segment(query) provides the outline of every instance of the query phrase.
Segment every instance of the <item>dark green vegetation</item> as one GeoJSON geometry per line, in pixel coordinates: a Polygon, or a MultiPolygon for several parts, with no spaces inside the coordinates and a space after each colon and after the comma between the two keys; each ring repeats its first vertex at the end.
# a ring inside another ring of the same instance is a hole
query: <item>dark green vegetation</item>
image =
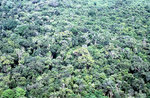
{"type": "Polygon", "coordinates": [[[0,0],[0,94],[1,98],[76,98],[105,98],[109,97],[118,98],[127,98],[131,97],[142,98],[150,97],[150,0],[0,0]]]}

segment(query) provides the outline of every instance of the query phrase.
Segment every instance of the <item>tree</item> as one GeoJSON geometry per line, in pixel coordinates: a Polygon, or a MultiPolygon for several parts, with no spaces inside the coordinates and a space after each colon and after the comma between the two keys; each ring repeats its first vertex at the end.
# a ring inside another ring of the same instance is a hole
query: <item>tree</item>
{"type": "Polygon", "coordinates": [[[1,96],[3,98],[14,98],[15,94],[14,90],[10,89],[8,89],[4,91],[1,96]]]}
{"type": "Polygon", "coordinates": [[[72,51],[73,52],[68,52],[67,56],[66,54],[66,60],[65,58],[66,63],[68,63],[72,64],[77,68],[82,69],[83,68],[87,68],[87,69],[93,65],[94,63],[94,61],[87,48],[85,47],[82,47],[78,48],[72,51]]]}
{"type": "Polygon", "coordinates": [[[15,88],[15,97],[17,98],[24,97],[26,93],[25,90],[19,87],[15,88]]]}

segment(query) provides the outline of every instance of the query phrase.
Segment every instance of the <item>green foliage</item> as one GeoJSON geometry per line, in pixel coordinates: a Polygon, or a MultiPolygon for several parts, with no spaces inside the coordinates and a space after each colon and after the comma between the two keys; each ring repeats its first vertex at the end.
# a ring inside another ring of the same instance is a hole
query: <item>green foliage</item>
{"type": "Polygon", "coordinates": [[[18,25],[17,21],[16,21],[12,19],[10,19],[2,21],[3,25],[2,23],[4,30],[9,30],[16,29],[14,28],[18,25]]]}
{"type": "Polygon", "coordinates": [[[8,89],[4,91],[3,92],[1,96],[3,98],[14,98],[15,94],[14,90],[10,89],[8,89]]]}
{"type": "Polygon", "coordinates": [[[73,50],[71,54],[68,53],[67,57],[66,55],[66,61],[67,63],[71,63],[76,64],[74,66],[78,68],[83,68],[87,67],[87,68],[91,67],[94,63],[94,61],[87,48],[81,47],[82,48],[78,48],[74,50],[73,50]],[[70,60],[71,59],[71,61],[67,61],[70,60]]]}
{"type": "Polygon", "coordinates": [[[21,98],[25,97],[26,92],[25,91],[25,90],[19,87],[18,87],[14,89],[8,89],[3,91],[1,95],[2,98],[21,98]]]}
{"type": "Polygon", "coordinates": [[[106,97],[115,98],[145,98],[150,96],[150,55],[150,32],[150,18],[149,20],[150,11],[149,0],[0,0],[0,97],[5,98],[56,98],[108,98],[106,97]]]}
{"type": "Polygon", "coordinates": [[[15,89],[15,97],[17,98],[24,97],[26,93],[24,89],[18,87],[16,88],[15,89]]]}
{"type": "Polygon", "coordinates": [[[107,98],[106,95],[105,97],[101,91],[99,91],[95,90],[97,91],[92,91],[83,97],[86,98],[107,98]]]}

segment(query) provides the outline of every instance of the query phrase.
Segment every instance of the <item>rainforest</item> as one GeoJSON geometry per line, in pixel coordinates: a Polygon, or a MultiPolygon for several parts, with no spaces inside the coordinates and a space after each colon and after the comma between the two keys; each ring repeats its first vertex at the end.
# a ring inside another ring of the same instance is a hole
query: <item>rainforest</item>
{"type": "Polygon", "coordinates": [[[150,0],[0,0],[0,98],[150,98],[150,0]]]}

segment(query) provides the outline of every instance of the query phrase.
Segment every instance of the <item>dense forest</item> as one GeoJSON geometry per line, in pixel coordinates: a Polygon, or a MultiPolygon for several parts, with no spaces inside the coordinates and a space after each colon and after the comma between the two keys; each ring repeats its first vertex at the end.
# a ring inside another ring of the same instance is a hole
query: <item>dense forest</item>
{"type": "Polygon", "coordinates": [[[150,0],[0,0],[0,98],[150,98],[150,0]]]}

